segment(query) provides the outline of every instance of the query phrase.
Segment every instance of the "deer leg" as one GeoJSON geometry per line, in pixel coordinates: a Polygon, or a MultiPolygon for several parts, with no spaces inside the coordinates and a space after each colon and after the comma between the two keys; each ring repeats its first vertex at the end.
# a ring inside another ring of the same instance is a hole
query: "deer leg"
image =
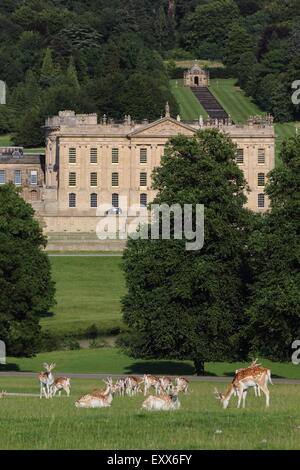
{"type": "Polygon", "coordinates": [[[266,407],[269,407],[269,391],[266,385],[265,384],[261,384],[260,387],[261,389],[264,393],[266,397],[266,407]]]}
{"type": "Polygon", "coordinates": [[[237,408],[240,408],[240,406],[243,394],[243,387],[242,385],[238,387],[238,401],[237,408]]]}
{"type": "Polygon", "coordinates": [[[243,392],[243,408],[245,408],[245,403],[248,390],[246,388],[243,392]]]}

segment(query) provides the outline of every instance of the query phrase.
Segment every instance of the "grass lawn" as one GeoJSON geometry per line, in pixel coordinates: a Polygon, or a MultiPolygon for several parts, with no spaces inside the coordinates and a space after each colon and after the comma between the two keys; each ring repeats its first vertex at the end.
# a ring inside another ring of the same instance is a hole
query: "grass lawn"
{"type": "MultiPolygon", "coordinates": [[[[0,135],[0,147],[5,147],[14,146],[14,145],[11,140],[11,136],[9,135],[0,135]]],[[[43,153],[45,152],[45,148],[43,147],[39,147],[41,148],[27,148],[26,147],[25,152],[38,153],[43,153]]]]}
{"type": "Polygon", "coordinates": [[[121,257],[50,257],[53,278],[56,283],[56,296],[57,304],[54,308],[54,315],[41,319],[41,327],[60,333],[77,333],[95,323],[98,328],[106,329],[121,326],[120,299],[125,293],[124,277],[120,268],[121,257]]]}
{"type": "Polygon", "coordinates": [[[191,90],[187,87],[183,87],[183,80],[171,80],[171,90],[179,106],[180,110],[180,116],[182,120],[198,120],[201,114],[205,120],[209,117],[206,112],[191,90]],[[178,82],[178,86],[176,89],[176,82],[178,82]]]}
{"type": "Polygon", "coordinates": [[[228,79],[211,79],[209,89],[230,116],[234,122],[245,122],[250,115],[256,115],[267,114],[262,112],[258,106],[254,103],[250,97],[246,96],[245,92],[239,87],[235,86],[236,80],[235,78],[228,79]]]}
{"type": "MultiPolygon", "coordinates": [[[[0,366],[0,370],[6,370],[28,372],[39,372],[43,362],[55,362],[57,366],[54,373],[92,373],[115,374],[139,374],[150,373],[156,375],[193,375],[194,371],[193,363],[189,361],[153,360],[133,359],[120,352],[117,348],[101,348],[97,349],[85,349],[69,351],[58,351],[42,353],[33,358],[8,358],[6,366],[0,366]]],[[[291,363],[276,363],[259,358],[259,362],[271,369],[272,378],[300,379],[300,367],[291,363]]],[[[210,362],[205,364],[206,376],[216,376],[231,377],[237,368],[245,367],[245,363],[238,362],[234,363],[220,363],[210,362]]]]}
{"type": "MultiPolygon", "coordinates": [[[[0,449],[7,449],[134,449],[167,450],[178,449],[184,450],[203,449],[299,449],[300,408],[294,405],[298,402],[299,386],[293,385],[278,385],[270,386],[270,408],[266,410],[264,397],[255,398],[252,390],[248,393],[246,409],[236,409],[236,397],[232,398],[228,408],[224,410],[212,394],[214,383],[191,383],[191,393],[187,395],[180,395],[181,409],[174,411],[161,411],[151,412],[140,409],[144,399],[143,395],[128,397],[115,396],[111,407],[99,409],[77,409],[74,405],[75,400],[80,396],[104,385],[102,381],[71,379],[71,397],[47,400],[36,397],[11,397],[7,396],[0,400],[1,419],[0,424],[0,449]]],[[[36,378],[1,378],[1,387],[7,391],[30,392],[38,393],[40,388],[36,378]]],[[[219,390],[225,391],[227,384],[216,384],[219,390]]]]}
{"type": "Polygon", "coordinates": [[[0,135],[0,147],[5,147],[13,145],[11,141],[11,139],[10,135],[0,135]]]}

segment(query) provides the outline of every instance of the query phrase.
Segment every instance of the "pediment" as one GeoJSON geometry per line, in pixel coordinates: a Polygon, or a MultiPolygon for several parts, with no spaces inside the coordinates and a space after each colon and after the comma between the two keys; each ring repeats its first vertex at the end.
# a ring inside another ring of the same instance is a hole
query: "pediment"
{"type": "Polygon", "coordinates": [[[130,137],[143,137],[147,136],[168,137],[175,136],[180,134],[190,136],[195,135],[196,129],[182,123],[171,118],[164,118],[142,127],[129,134],[130,137]]]}

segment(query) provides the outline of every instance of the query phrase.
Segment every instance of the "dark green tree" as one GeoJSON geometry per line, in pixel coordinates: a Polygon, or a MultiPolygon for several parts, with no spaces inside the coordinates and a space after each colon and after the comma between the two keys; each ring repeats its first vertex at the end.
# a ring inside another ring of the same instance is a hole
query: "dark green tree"
{"type": "MultiPolygon", "coordinates": [[[[122,347],[130,356],[151,359],[188,359],[194,361],[196,373],[203,374],[205,361],[241,360],[247,358],[247,344],[240,335],[246,320],[244,313],[247,296],[244,285],[248,275],[246,264],[246,241],[253,214],[244,208],[246,183],[242,172],[235,163],[236,148],[230,138],[216,130],[199,131],[195,137],[178,136],[171,139],[159,167],[153,173],[153,188],[159,191],[153,203],[172,205],[192,204],[194,210],[196,204],[205,204],[204,245],[201,250],[185,250],[186,239],[154,240],[137,239],[128,241],[124,256],[124,269],[128,293],[123,299],[123,317],[130,330],[121,340],[122,347]]],[[[192,218],[195,224],[195,211],[192,218]]]]}
{"type": "Polygon", "coordinates": [[[270,199],[271,209],[259,222],[249,239],[249,247],[252,273],[254,281],[252,288],[251,306],[248,311],[250,319],[250,327],[246,334],[250,338],[253,352],[264,356],[276,361],[284,361],[289,360],[293,351],[291,347],[293,341],[300,338],[300,237],[300,137],[293,137],[282,143],[280,155],[283,163],[270,172],[266,193],[270,199]]]}
{"type": "Polygon", "coordinates": [[[48,313],[54,303],[54,285],[51,279],[50,263],[48,257],[41,249],[46,246],[46,240],[38,223],[34,218],[34,211],[31,206],[23,200],[15,186],[11,183],[0,186],[0,337],[6,344],[8,354],[12,356],[32,356],[37,352],[40,345],[41,331],[39,324],[39,318],[48,313]]]}

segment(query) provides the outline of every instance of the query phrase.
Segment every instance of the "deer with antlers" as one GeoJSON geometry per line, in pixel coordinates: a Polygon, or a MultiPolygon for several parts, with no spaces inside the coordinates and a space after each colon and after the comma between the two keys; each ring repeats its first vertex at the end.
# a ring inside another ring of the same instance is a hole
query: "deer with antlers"
{"type": "Polygon", "coordinates": [[[110,407],[112,402],[114,393],[117,391],[118,387],[112,383],[112,379],[109,378],[104,381],[107,387],[105,391],[97,389],[90,394],[85,395],[81,397],[75,402],[75,406],[79,408],[80,407],[89,408],[110,407]]]}
{"type": "Polygon", "coordinates": [[[67,396],[70,396],[70,391],[71,387],[70,382],[70,378],[62,377],[57,379],[56,379],[50,388],[51,397],[54,397],[57,391],[60,397],[61,395],[62,390],[65,390],[67,396]]]}
{"type": "Polygon", "coordinates": [[[269,407],[269,396],[268,383],[272,383],[270,370],[261,366],[254,365],[243,369],[239,370],[235,375],[232,382],[227,391],[225,395],[219,393],[216,387],[214,392],[217,397],[220,401],[224,409],[227,408],[229,402],[231,397],[236,390],[238,397],[238,401],[237,408],[239,408],[242,400],[243,400],[243,408],[245,408],[245,402],[247,394],[248,387],[255,386],[257,385],[264,393],[266,398],[266,407],[269,407]]]}
{"type": "Polygon", "coordinates": [[[44,362],[43,366],[46,370],[46,372],[42,372],[39,374],[40,388],[40,397],[41,399],[44,393],[46,399],[47,398],[51,398],[51,387],[54,382],[54,377],[51,371],[55,368],[56,364],[54,363],[49,364],[45,363],[44,362]]]}

